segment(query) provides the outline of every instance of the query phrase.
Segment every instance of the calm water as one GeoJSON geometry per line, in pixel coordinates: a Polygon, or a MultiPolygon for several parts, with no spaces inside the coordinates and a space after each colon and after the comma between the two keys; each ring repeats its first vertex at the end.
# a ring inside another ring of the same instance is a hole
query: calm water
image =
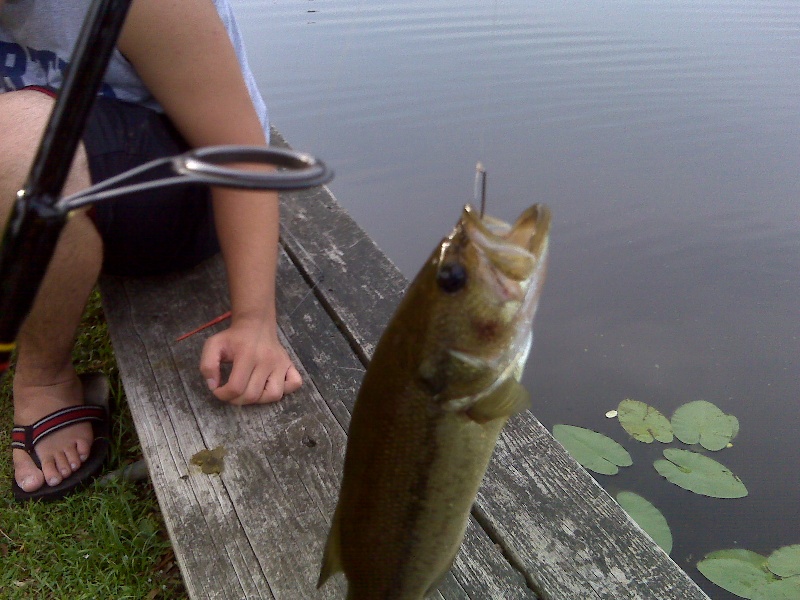
{"type": "Polygon", "coordinates": [[[675,538],[674,558],[715,598],[730,598],[692,569],[695,561],[716,548],[742,547],[765,553],[800,540],[800,183],[800,4],[795,0],[534,1],[405,0],[388,4],[354,0],[235,0],[234,5],[250,47],[251,59],[275,124],[295,147],[317,154],[338,170],[332,191],[407,276],[412,277],[435,244],[454,224],[462,204],[471,198],[475,161],[482,160],[489,172],[489,212],[510,220],[534,200],[549,203],[554,213],[550,273],[536,325],[536,341],[525,382],[534,395],[534,413],[549,427],[558,422],[590,427],[613,436],[632,452],[636,465],[618,477],[597,477],[611,491],[629,488],[648,497],[666,514],[675,538]],[[602,416],[626,396],[648,402],[668,415],[683,402],[706,398],[741,419],[741,432],[733,448],[714,455],[743,479],[751,493],[745,500],[717,500],[696,496],[662,480],[650,465],[663,449],[629,441],[617,423],[602,416]]]}

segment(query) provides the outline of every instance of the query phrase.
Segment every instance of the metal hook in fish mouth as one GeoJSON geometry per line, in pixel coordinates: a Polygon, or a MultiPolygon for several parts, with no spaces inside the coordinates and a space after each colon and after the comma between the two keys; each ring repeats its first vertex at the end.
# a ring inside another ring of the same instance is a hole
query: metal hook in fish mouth
{"type": "Polygon", "coordinates": [[[476,163],[476,172],[474,188],[474,200],[476,204],[480,206],[480,217],[481,219],[485,216],[486,195],[487,181],[486,170],[481,162],[476,163]]]}

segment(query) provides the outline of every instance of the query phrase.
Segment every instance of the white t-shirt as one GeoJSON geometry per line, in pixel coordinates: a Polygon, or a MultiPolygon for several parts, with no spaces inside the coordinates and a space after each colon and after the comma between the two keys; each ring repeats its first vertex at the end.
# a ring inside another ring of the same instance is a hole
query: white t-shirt
{"type": "MultiPolygon", "coordinates": [[[[39,86],[61,89],[65,72],[92,0],[6,0],[0,9],[0,93],[17,90],[29,86],[39,86]]],[[[101,95],[139,104],[160,111],[161,107],[143,83],[132,66],[119,50],[114,49],[100,91],[101,95]]],[[[253,103],[268,139],[269,131],[267,108],[248,65],[241,34],[227,0],[213,0],[218,12],[229,34],[253,103]]]]}

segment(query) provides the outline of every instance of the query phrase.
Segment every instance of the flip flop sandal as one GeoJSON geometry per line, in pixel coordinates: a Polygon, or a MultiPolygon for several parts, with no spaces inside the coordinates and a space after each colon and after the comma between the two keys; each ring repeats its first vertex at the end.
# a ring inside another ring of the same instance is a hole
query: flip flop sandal
{"type": "Polygon", "coordinates": [[[13,426],[11,447],[26,451],[40,470],[41,464],[35,448],[37,443],[50,434],[63,428],[82,422],[92,422],[95,437],[87,460],[83,462],[80,468],[56,486],[50,486],[46,483],[33,492],[23,491],[12,476],[12,486],[14,498],[21,502],[39,499],[45,501],[57,500],[88,485],[100,471],[109,454],[110,442],[109,383],[102,373],[87,373],[79,376],[83,387],[84,405],[59,410],[48,415],[30,426],[13,426]]]}

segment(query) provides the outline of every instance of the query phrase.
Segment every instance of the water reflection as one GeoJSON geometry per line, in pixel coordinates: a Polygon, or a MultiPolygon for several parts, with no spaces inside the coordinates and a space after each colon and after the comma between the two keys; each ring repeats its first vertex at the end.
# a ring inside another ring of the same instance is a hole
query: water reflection
{"type": "MultiPolygon", "coordinates": [[[[535,414],[549,427],[558,421],[595,428],[624,442],[620,427],[602,415],[626,396],[649,402],[668,414],[683,402],[706,398],[739,418],[743,428],[733,448],[718,457],[747,483],[751,497],[731,502],[697,497],[660,479],[650,465],[664,447],[627,444],[640,468],[600,482],[610,488],[636,489],[662,508],[676,533],[673,557],[705,584],[691,565],[706,552],[735,545],[766,553],[783,544],[800,543],[800,524],[797,429],[800,424],[800,207],[800,93],[800,5],[795,1],[696,0],[595,2],[587,0],[530,1],[520,0],[369,3],[364,0],[235,0],[255,69],[275,124],[295,146],[318,153],[338,171],[332,191],[409,277],[458,217],[460,205],[471,198],[474,164],[480,159],[489,171],[489,212],[510,219],[535,200],[550,203],[555,216],[550,275],[537,321],[537,338],[526,381],[536,400],[535,414]]],[[[707,585],[716,598],[730,597],[707,585]]]]}

